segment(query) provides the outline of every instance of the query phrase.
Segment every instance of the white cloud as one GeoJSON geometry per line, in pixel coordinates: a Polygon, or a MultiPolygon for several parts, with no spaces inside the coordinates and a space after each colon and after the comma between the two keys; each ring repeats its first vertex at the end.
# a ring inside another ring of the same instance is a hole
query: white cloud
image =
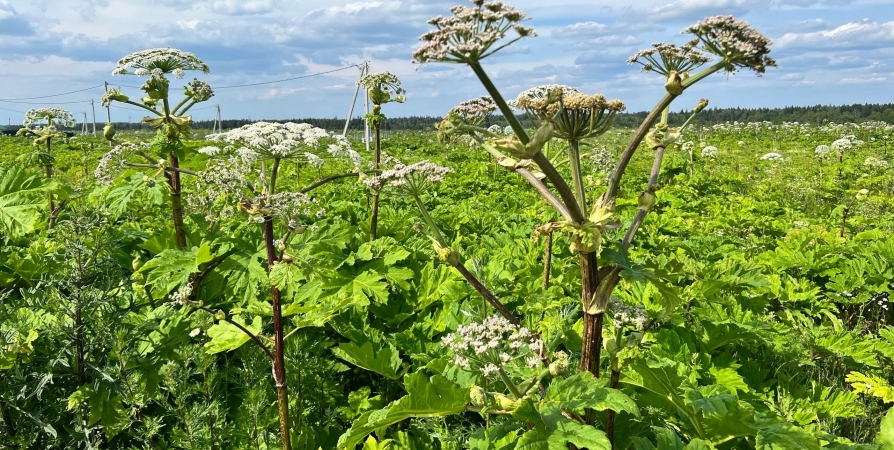
{"type": "Polygon", "coordinates": [[[860,22],[850,22],[830,30],[802,33],[787,33],[776,40],[776,47],[783,49],[797,49],[808,48],[812,50],[839,48],[871,48],[888,47],[894,40],[894,21],[882,23],[865,20],[860,22]]]}
{"type": "Polygon", "coordinates": [[[681,20],[697,20],[709,15],[724,14],[741,15],[755,11],[766,11],[771,5],[770,0],[679,0],[675,2],[644,11],[637,11],[636,15],[652,22],[656,22],[676,19],[681,20]]]}
{"type": "Polygon", "coordinates": [[[220,14],[229,15],[256,15],[269,13],[281,7],[279,0],[213,0],[211,4],[213,11],[220,14]]]}
{"type": "Polygon", "coordinates": [[[840,83],[845,84],[859,84],[878,83],[886,81],[887,77],[848,77],[840,79],[840,83]]]}
{"type": "Polygon", "coordinates": [[[552,37],[559,38],[578,38],[582,39],[600,37],[613,35],[619,33],[636,33],[648,31],[660,31],[664,29],[661,25],[642,22],[636,23],[617,22],[610,24],[589,21],[587,22],[580,22],[556,29],[552,31],[552,37]]]}

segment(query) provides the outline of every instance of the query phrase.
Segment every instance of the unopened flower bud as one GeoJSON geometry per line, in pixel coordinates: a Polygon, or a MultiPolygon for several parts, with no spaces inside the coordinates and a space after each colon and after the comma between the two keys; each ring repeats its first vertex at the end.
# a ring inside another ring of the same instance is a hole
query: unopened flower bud
{"type": "Polygon", "coordinates": [[[112,141],[116,133],[115,127],[113,123],[109,122],[110,123],[107,123],[103,129],[103,135],[107,140],[112,141]]]}
{"type": "MultiPolygon", "coordinates": [[[[546,122],[538,128],[525,148],[526,148],[526,153],[532,157],[541,151],[545,144],[551,140],[553,136],[554,128],[553,124],[550,122],[546,122]]],[[[529,157],[524,159],[531,159],[529,157]]]]}
{"type": "Polygon", "coordinates": [[[708,105],[709,101],[708,99],[702,98],[699,102],[695,107],[693,111],[693,113],[698,113],[705,109],[708,105]]]}
{"type": "Polygon", "coordinates": [[[457,266],[460,262],[458,253],[453,248],[449,247],[441,247],[439,244],[435,243],[435,248],[437,252],[439,259],[443,262],[447,262],[453,266],[457,266]]]}
{"type": "Polygon", "coordinates": [[[869,194],[869,190],[864,188],[859,190],[856,195],[856,198],[859,199],[869,194]]]}
{"type": "Polygon", "coordinates": [[[549,366],[549,372],[553,377],[563,374],[568,371],[569,365],[569,355],[563,351],[559,351],[554,354],[554,360],[549,366]]]}
{"type": "Polygon", "coordinates": [[[513,156],[529,159],[530,156],[526,154],[526,150],[524,146],[515,135],[503,138],[498,138],[491,140],[491,144],[500,152],[507,153],[513,156]]]}
{"type": "Polygon", "coordinates": [[[225,320],[226,318],[226,314],[221,310],[217,310],[215,313],[215,319],[219,321],[225,320]]]}
{"type": "Polygon", "coordinates": [[[286,245],[283,241],[278,241],[277,244],[277,250],[282,251],[284,251],[285,250],[287,246],[286,245]]]}
{"type": "Polygon", "coordinates": [[[520,405],[521,401],[516,401],[503,394],[495,392],[493,396],[498,409],[509,412],[515,411],[520,405]]]}
{"type": "Polygon", "coordinates": [[[470,397],[471,403],[475,406],[484,406],[487,402],[487,394],[485,390],[481,387],[476,385],[472,385],[470,392],[470,397]]]}
{"type": "Polygon", "coordinates": [[[420,222],[416,222],[413,224],[413,228],[415,232],[420,233],[424,233],[425,229],[423,224],[420,222]]]}
{"type": "Polygon", "coordinates": [[[138,255],[140,254],[136,255],[132,262],[132,267],[134,271],[138,271],[143,265],[144,264],[140,255],[138,255]]]}

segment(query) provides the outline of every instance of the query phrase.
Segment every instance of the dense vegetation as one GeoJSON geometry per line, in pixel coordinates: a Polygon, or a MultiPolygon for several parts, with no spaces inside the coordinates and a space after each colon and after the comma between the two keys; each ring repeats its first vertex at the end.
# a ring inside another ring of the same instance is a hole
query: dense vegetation
{"type": "Polygon", "coordinates": [[[260,122],[209,135],[195,131],[188,110],[214,96],[211,86],[197,78],[185,83],[180,101],[170,91],[170,80],[210,69],[197,55],[174,48],[146,49],[124,56],[111,73],[145,77],[138,101],[116,87],[105,92],[103,106],[120,103],[146,110],[145,131],[125,133],[106,123],[102,139],[61,133],[75,121],[64,108],[30,109],[17,136],[0,138],[0,445],[13,449],[299,449],[654,450],[886,450],[894,448],[894,315],[888,298],[894,287],[894,191],[888,159],[890,126],[883,122],[806,124],[751,122],[698,125],[709,100],[702,99],[684,116],[670,115],[671,104],[696,82],[715,74],[773,69],[768,38],[732,16],[713,16],[683,30],[693,39],[682,45],[658,43],[629,59],[666,82],[659,101],[634,129],[611,128],[625,104],[567,86],[544,85],[505,99],[481,65],[482,59],[535,31],[523,24],[525,14],[501,3],[473,0],[473,7],[454,7],[452,17],[436,16],[413,57],[419,63],[450,62],[471,68],[489,95],[463,102],[449,111],[433,132],[394,132],[384,139],[390,103],[407,101],[399,78],[388,72],[366,74],[360,81],[374,107],[363,119],[372,127],[372,147],[309,124],[260,122]],[[507,126],[492,123],[498,110],[507,126]]]}

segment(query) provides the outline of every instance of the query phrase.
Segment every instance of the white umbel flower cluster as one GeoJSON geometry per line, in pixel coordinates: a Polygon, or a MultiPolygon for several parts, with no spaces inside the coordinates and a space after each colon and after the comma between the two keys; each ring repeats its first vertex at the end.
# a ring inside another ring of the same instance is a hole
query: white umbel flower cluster
{"type": "MultiPolygon", "coordinates": [[[[305,123],[292,123],[255,122],[223,133],[208,135],[206,139],[213,142],[221,142],[228,145],[222,151],[238,153],[245,162],[266,158],[291,159],[302,159],[317,167],[321,166],[323,161],[314,151],[325,150],[333,157],[348,157],[357,168],[360,164],[359,154],[351,148],[349,141],[341,135],[331,134],[324,130],[305,123]]],[[[201,151],[206,154],[216,154],[220,152],[205,147],[201,151]]]]}
{"type": "Polygon", "coordinates": [[[843,138],[836,140],[830,146],[840,153],[843,153],[853,148],[854,144],[854,141],[848,137],[843,137],[843,138]]]}
{"type": "Polygon", "coordinates": [[[546,98],[557,89],[561,89],[562,96],[573,94],[582,94],[582,92],[576,88],[567,85],[551,84],[547,84],[534,87],[521,92],[515,99],[511,99],[506,102],[513,108],[524,108],[518,105],[521,101],[523,105],[527,101],[536,100],[546,98]]]}
{"type": "Polygon", "coordinates": [[[486,377],[496,372],[501,368],[514,361],[521,362],[528,367],[536,367],[542,362],[538,355],[542,348],[543,344],[539,339],[535,339],[533,335],[527,328],[514,325],[503,317],[496,315],[484,319],[482,322],[459,326],[455,332],[442,337],[442,345],[454,353],[454,364],[465,369],[479,369],[486,377]]]}
{"type": "Polygon", "coordinates": [[[445,119],[452,117],[456,117],[467,123],[472,124],[477,126],[483,123],[493,112],[497,110],[497,105],[489,95],[476,98],[465,101],[450,109],[445,119]]]}
{"type": "Polygon", "coordinates": [[[395,159],[391,158],[394,163],[393,168],[384,171],[377,176],[364,179],[363,183],[373,191],[380,191],[386,187],[396,188],[409,195],[418,195],[431,184],[442,181],[445,175],[454,171],[452,169],[434,164],[427,160],[422,161],[408,165],[404,165],[395,159]]]}
{"type": "Polygon", "coordinates": [[[122,170],[127,166],[127,158],[132,155],[137,154],[144,153],[150,149],[149,143],[142,143],[122,142],[111,149],[101,157],[94,172],[94,176],[99,184],[104,185],[111,185],[112,177],[122,170]]]}
{"type": "Polygon", "coordinates": [[[525,19],[526,14],[500,2],[481,0],[471,0],[475,7],[454,6],[451,10],[453,17],[435,17],[427,22],[437,28],[424,34],[419,39],[424,42],[413,54],[414,60],[422,64],[433,61],[460,63],[470,63],[479,61],[513,42],[525,37],[537,35],[533,29],[519,24],[525,19]],[[495,47],[507,34],[512,29],[516,34],[507,42],[495,47]]]}
{"type": "Polygon", "coordinates": [[[771,152],[763,155],[760,158],[761,161],[770,161],[774,162],[783,161],[784,157],[780,154],[775,152],[771,152]]]}
{"type": "Polygon", "coordinates": [[[76,121],[73,115],[68,111],[59,107],[52,107],[48,108],[39,108],[31,109],[25,113],[25,119],[23,123],[24,127],[31,129],[36,125],[43,123],[49,128],[54,129],[56,125],[67,127],[71,127],[75,125],[76,121]]]}
{"type": "Polygon", "coordinates": [[[402,103],[406,101],[405,90],[401,85],[399,78],[391,72],[383,71],[384,72],[371,73],[364,76],[356,83],[369,91],[370,100],[379,105],[390,102],[395,102],[402,103]]]}
{"type": "Polygon", "coordinates": [[[168,47],[137,51],[118,60],[117,66],[111,75],[118,75],[133,74],[139,76],[149,76],[160,77],[167,73],[171,74],[176,78],[183,78],[186,70],[199,70],[206,74],[210,71],[208,65],[198,58],[195,54],[168,47]]]}
{"type": "Polygon", "coordinates": [[[702,149],[701,153],[701,157],[707,159],[712,159],[710,160],[716,159],[719,155],[719,149],[715,146],[707,146],[702,149]]]}
{"type": "Polygon", "coordinates": [[[883,169],[888,167],[889,163],[885,160],[870,156],[864,160],[864,165],[872,169],[883,169]]]}
{"type": "Polygon", "coordinates": [[[818,159],[823,160],[830,156],[831,151],[830,146],[822,144],[817,146],[814,152],[814,156],[818,159]]]}
{"type": "Polygon", "coordinates": [[[666,76],[672,71],[682,74],[700,66],[712,60],[694,47],[699,41],[694,40],[680,46],[669,43],[653,43],[652,48],[639,51],[627,60],[628,64],[639,63],[642,67],[642,71],[646,72],[653,71],[666,76]]]}

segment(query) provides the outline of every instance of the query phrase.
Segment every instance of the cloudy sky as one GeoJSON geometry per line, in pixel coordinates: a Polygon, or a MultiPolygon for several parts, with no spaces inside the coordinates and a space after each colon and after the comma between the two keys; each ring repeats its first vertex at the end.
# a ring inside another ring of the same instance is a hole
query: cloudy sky
{"type": "MultiPolygon", "coordinates": [[[[142,81],[134,76],[110,76],[117,60],[136,50],[169,46],[193,52],[210,65],[211,74],[192,73],[215,87],[249,84],[313,74],[369,61],[372,72],[388,70],[401,77],[409,95],[406,104],[389,104],[383,112],[389,116],[440,115],[459,102],[485,93],[468,67],[448,64],[413,65],[410,58],[420,35],[429,29],[426,21],[464,0],[385,0],[350,2],[342,0],[0,0],[0,121],[22,122],[21,112],[33,107],[62,106],[77,114],[90,111],[89,100],[101,98],[101,87],[63,96],[33,99],[42,96],[90,88],[108,81],[111,85],[138,86],[142,81]]],[[[629,111],[648,110],[663,92],[663,81],[625,63],[628,56],[656,41],[684,43],[683,28],[709,15],[731,14],[748,21],[773,40],[773,54],[780,67],[759,78],[747,71],[728,77],[719,74],[694,86],[674,107],[687,109],[701,97],[707,97],[715,107],[775,107],[791,105],[885,103],[894,101],[894,2],[878,0],[676,0],[643,0],[625,3],[605,0],[518,0],[510,3],[528,14],[540,37],[519,41],[483,63],[507,98],[538,84],[561,83],[626,101],[629,111]]],[[[203,106],[220,104],[223,118],[346,117],[359,70],[350,68],[329,74],[274,84],[216,90],[216,96],[203,106]]],[[[113,120],[138,120],[142,115],[138,110],[112,109],[113,120]]],[[[194,108],[195,119],[211,118],[215,109],[194,108]]],[[[139,97],[137,90],[125,87],[124,91],[139,97]]]]}

